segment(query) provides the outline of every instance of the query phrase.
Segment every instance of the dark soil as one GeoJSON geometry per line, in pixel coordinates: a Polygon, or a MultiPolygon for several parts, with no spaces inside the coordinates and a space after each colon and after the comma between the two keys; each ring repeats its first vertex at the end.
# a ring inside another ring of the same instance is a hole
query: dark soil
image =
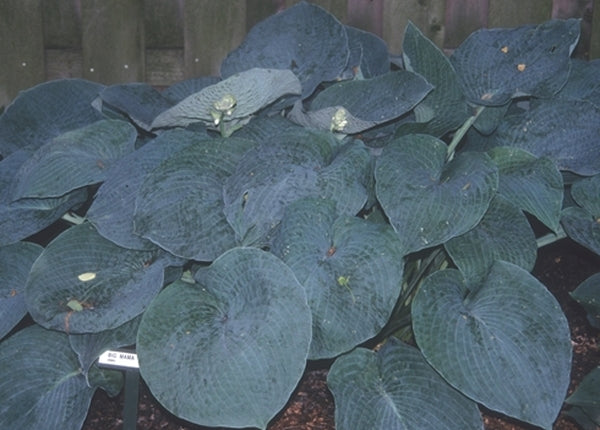
{"type": "MultiPolygon", "coordinates": [[[[573,365],[569,390],[569,395],[586,374],[600,364],[600,332],[589,325],[584,311],[569,295],[582,281],[600,270],[600,257],[568,240],[543,248],[540,252],[533,274],[555,295],[567,317],[570,325],[573,348],[573,365]]],[[[286,407],[271,423],[268,430],[334,430],[334,403],[326,384],[327,368],[322,366],[307,370],[296,391],[286,407]]],[[[142,382],[140,388],[137,429],[142,430],[158,429],[163,430],[201,430],[205,428],[178,419],[162,408],[142,382]]],[[[93,399],[87,419],[83,426],[83,430],[120,430],[123,426],[122,418],[124,398],[123,392],[114,398],[108,397],[102,390],[98,390],[93,399]]],[[[535,428],[507,418],[486,410],[482,410],[486,430],[531,430],[535,428]]],[[[579,430],[577,424],[566,416],[564,408],[554,426],[554,430],[579,430]]]]}

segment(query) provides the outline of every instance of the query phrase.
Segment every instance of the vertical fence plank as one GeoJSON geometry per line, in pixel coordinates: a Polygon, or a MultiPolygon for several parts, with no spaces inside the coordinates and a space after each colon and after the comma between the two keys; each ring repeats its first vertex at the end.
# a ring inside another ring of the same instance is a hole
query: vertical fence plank
{"type": "Polygon", "coordinates": [[[489,15],[488,24],[490,28],[505,27],[515,27],[530,24],[536,24],[541,23],[551,18],[552,12],[552,0],[537,0],[534,2],[525,2],[522,0],[489,0],[489,15]]]}
{"type": "MultiPolygon", "coordinates": [[[[326,10],[332,14],[342,22],[345,23],[347,22],[347,0],[309,0],[309,2],[319,6],[326,10]]],[[[302,0],[283,0],[284,5],[286,8],[291,6],[300,2],[302,0]]]]}
{"type": "Polygon", "coordinates": [[[401,54],[404,32],[409,21],[413,22],[423,33],[439,47],[443,45],[445,29],[444,22],[444,18],[447,0],[384,0],[383,15],[383,38],[387,42],[389,49],[392,54],[401,54]]]}
{"type": "Polygon", "coordinates": [[[347,5],[347,24],[375,34],[381,37],[383,36],[383,8],[384,4],[383,0],[374,0],[367,2],[363,0],[348,0],[347,5]]]}
{"type": "Polygon", "coordinates": [[[589,55],[590,59],[596,59],[600,58],[600,3],[596,3],[592,8],[591,32],[590,39],[590,48],[589,55]]]}
{"type": "Polygon", "coordinates": [[[143,81],[145,77],[145,57],[143,0],[86,0],[81,2],[82,12],[82,39],[83,61],[83,76],[88,79],[108,84],[137,81],[143,81]]]}
{"type": "Polygon", "coordinates": [[[183,0],[144,0],[144,29],[146,50],[145,55],[145,81],[152,85],[162,87],[168,86],[175,82],[182,80],[184,76],[184,52],[183,47],[184,43],[183,26],[183,0]]]}
{"type": "Polygon", "coordinates": [[[144,14],[144,30],[145,44],[146,48],[159,49],[183,48],[183,0],[171,0],[167,1],[161,0],[144,0],[143,10],[144,14]]]}
{"type": "Polygon", "coordinates": [[[184,0],[184,48],[185,78],[204,76],[218,76],[221,62],[229,52],[239,45],[246,33],[246,0],[230,0],[224,1],[202,0],[184,0]]]}
{"type": "Polygon", "coordinates": [[[311,2],[319,6],[328,11],[339,19],[342,23],[347,23],[347,0],[311,0],[311,2]]]}
{"type": "Polygon", "coordinates": [[[489,5],[488,0],[447,0],[445,21],[446,23],[446,34],[444,47],[451,50],[457,47],[474,31],[488,25],[488,17],[489,5]]]}
{"type": "Polygon", "coordinates": [[[5,106],[17,95],[19,91],[44,81],[44,62],[42,17],[40,1],[35,0],[0,0],[0,106],[5,106]]]}
{"type": "Polygon", "coordinates": [[[246,31],[248,31],[259,22],[285,8],[285,0],[246,0],[246,31]]]}
{"type": "Polygon", "coordinates": [[[44,0],[42,3],[42,11],[44,22],[44,47],[47,49],[81,49],[81,13],[80,0],[44,0]]]}
{"type": "Polygon", "coordinates": [[[44,45],[46,49],[81,49],[81,15],[80,0],[43,0],[42,4],[44,39],[44,45]]]}
{"type": "MultiPolygon", "coordinates": [[[[581,18],[581,33],[579,42],[573,55],[576,57],[585,59],[590,58],[590,53],[592,38],[592,31],[594,3],[593,0],[580,0],[576,1],[568,0],[553,0],[552,18],[560,19],[577,18],[581,18]]],[[[597,31],[600,30],[596,25],[597,31]]]]}
{"type": "Polygon", "coordinates": [[[43,0],[42,5],[44,36],[45,64],[45,79],[50,80],[60,78],[82,77],[81,29],[81,15],[80,0],[43,0]]]}

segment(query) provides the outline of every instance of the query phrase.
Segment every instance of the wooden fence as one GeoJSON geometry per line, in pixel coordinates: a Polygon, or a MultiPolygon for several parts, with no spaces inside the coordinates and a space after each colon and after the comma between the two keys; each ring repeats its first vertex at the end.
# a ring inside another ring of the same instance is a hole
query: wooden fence
{"type": "MultiPolygon", "coordinates": [[[[0,0],[0,106],[6,106],[20,90],[47,80],[66,77],[80,77],[108,84],[121,82],[142,81],[157,86],[166,86],[185,78],[204,75],[216,75],[223,57],[243,40],[245,34],[254,24],[268,16],[294,4],[299,0],[0,0]]],[[[316,0],[312,2],[326,8],[344,23],[376,33],[386,41],[392,53],[400,53],[403,33],[408,20],[412,21],[437,45],[448,50],[455,48],[471,32],[482,27],[508,27],[544,21],[551,18],[582,17],[583,37],[582,50],[592,58],[600,58],[600,7],[592,8],[592,0],[316,0]]]]}

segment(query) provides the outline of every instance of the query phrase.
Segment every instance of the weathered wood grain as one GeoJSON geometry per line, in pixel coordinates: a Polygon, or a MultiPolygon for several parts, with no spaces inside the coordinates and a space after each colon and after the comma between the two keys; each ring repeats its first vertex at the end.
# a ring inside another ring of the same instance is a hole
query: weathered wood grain
{"type": "Polygon", "coordinates": [[[514,27],[529,24],[540,23],[550,19],[552,14],[552,0],[538,0],[534,1],[512,0],[489,0],[489,12],[488,25],[490,28],[503,27],[514,27]]]}
{"type": "Polygon", "coordinates": [[[415,25],[431,40],[439,47],[443,46],[445,29],[444,20],[446,0],[384,0],[383,11],[383,39],[386,40],[389,49],[392,54],[400,54],[402,50],[402,45],[404,33],[409,20],[415,25]]]}
{"type": "Polygon", "coordinates": [[[117,0],[86,0],[81,2],[82,14],[82,31],[83,77],[87,79],[107,84],[136,81],[143,81],[145,76],[145,64],[144,17],[144,0],[138,0],[123,1],[117,0]]]}
{"type": "Polygon", "coordinates": [[[40,2],[36,0],[2,0],[0,4],[0,106],[5,106],[22,90],[44,81],[44,60],[42,22],[42,11],[40,2]]]}
{"type": "Polygon", "coordinates": [[[186,78],[202,76],[218,76],[221,62],[229,52],[240,44],[246,32],[245,20],[246,16],[246,2],[242,0],[215,1],[211,0],[184,0],[184,72],[186,78]]]}
{"type": "MultiPolygon", "coordinates": [[[[143,81],[158,86],[167,86],[182,79],[204,75],[218,75],[220,64],[227,54],[239,45],[250,28],[263,19],[295,4],[298,0],[45,0],[0,0],[0,105],[7,105],[22,90],[45,80],[69,77],[81,77],[109,84],[120,82],[143,81]]],[[[385,40],[392,54],[401,54],[404,31],[409,20],[419,27],[428,38],[448,52],[455,48],[474,30],[484,27],[510,27],[528,23],[539,23],[551,17],[559,18],[582,17],[582,39],[577,54],[600,59],[600,7],[593,8],[593,0],[310,0],[332,13],[342,22],[377,34],[385,40]]]]}

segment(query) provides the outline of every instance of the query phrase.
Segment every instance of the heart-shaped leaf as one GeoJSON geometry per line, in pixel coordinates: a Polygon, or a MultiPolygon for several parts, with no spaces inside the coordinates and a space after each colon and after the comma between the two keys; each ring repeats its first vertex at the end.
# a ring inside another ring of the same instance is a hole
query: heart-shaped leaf
{"type": "Polygon", "coordinates": [[[600,108],[600,83],[597,78],[600,73],[600,59],[588,61],[577,59],[571,59],[571,72],[568,81],[557,95],[558,98],[574,100],[584,100],[592,103],[600,108]]]}
{"type": "Polygon", "coordinates": [[[511,146],[523,149],[538,157],[546,157],[553,161],[559,170],[566,170],[581,175],[589,176],[600,173],[600,141],[597,137],[600,133],[600,108],[588,102],[556,99],[531,104],[531,109],[523,113],[517,113],[506,116],[492,136],[492,144],[499,146],[511,146]]]}
{"type": "Polygon", "coordinates": [[[476,404],[448,385],[424,359],[417,349],[390,338],[378,352],[359,348],[337,359],[332,366],[328,375],[327,382],[336,402],[335,416],[336,428],[342,430],[437,429],[483,429],[483,422],[476,404]]]}
{"type": "Polygon", "coordinates": [[[492,267],[488,275],[481,285],[468,287],[460,273],[453,269],[436,272],[425,280],[415,297],[412,308],[413,326],[416,340],[427,361],[452,385],[469,397],[491,409],[544,428],[550,429],[561,408],[568,385],[571,362],[571,344],[568,323],[557,302],[544,285],[523,269],[510,263],[497,261],[492,267]]]}
{"type": "Polygon", "coordinates": [[[78,430],[83,426],[95,388],[90,388],[82,371],[76,354],[72,351],[66,334],[41,328],[35,325],[24,329],[0,344],[0,397],[2,401],[0,405],[0,427],[7,429],[55,429],[78,430]]]}
{"type": "Polygon", "coordinates": [[[82,368],[86,375],[92,366],[101,354],[108,349],[114,349],[134,345],[136,341],[138,327],[141,320],[141,314],[133,319],[116,328],[103,331],[97,333],[73,334],[69,334],[69,341],[72,348],[77,354],[82,368]]]}
{"type": "Polygon", "coordinates": [[[586,311],[588,320],[592,326],[600,329],[600,273],[596,273],[584,281],[572,292],[570,294],[586,311]]]}
{"type": "Polygon", "coordinates": [[[200,91],[209,86],[218,83],[221,79],[220,77],[210,76],[201,76],[203,77],[192,78],[177,82],[162,91],[161,94],[172,103],[175,104],[180,102],[189,96],[200,91]]]}
{"type": "Polygon", "coordinates": [[[487,211],[479,224],[471,230],[457,237],[451,239],[443,245],[456,265],[470,284],[477,284],[481,283],[496,260],[503,260],[517,265],[528,271],[532,270],[537,257],[537,245],[535,236],[525,215],[517,208],[500,196],[496,196],[492,201],[487,211]]]}
{"type": "Polygon", "coordinates": [[[253,248],[237,248],[227,252],[214,261],[212,265],[196,274],[196,285],[178,281],[166,288],[152,303],[144,315],[139,329],[137,347],[141,373],[154,395],[167,409],[186,420],[206,426],[252,427],[265,429],[270,419],[284,406],[303,373],[311,336],[311,317],[304,291],[289,268],[272,254],[253,248]]]}
{"type": "Polygon", "coordinates": [[[149,251],[137,251],[121,248],[99,235],[89,222],[69,228],[49,244],[32,266],[25,289],[25,299],[29,311],[34,320],[45,327],[70,333],[94,333],[117,327],[130,320],[144,311],[163,285],[164,268],[175,263],[174,259],[157,250],[149,251]]]}
{"type": "Polygon", "coordinates": [[[579,38],[580,22],[576,19],[548,21],[536,26],[532,25],[509,29],[482,29],[473,33],[454,51],[451,60],[457,72],[467,99],[475,104],[497,106],[506,104],[512,98],[525,95],[532,95],[538,97],[551,97],[561,89],[567,80],[570,70],[570,56],[579,38]]]}
{"type": "Polygon", "coordinates": [[[468,107],[454,69],[447,57],[435,44],[425,37],[421,31],[410,21],[406,28],[403,41],[403,58],[406,69],[424,77],[434,88],[415,109],[417,123],[426,123],[421,132],[437,136],[441,136],[463,124],[469,115],[468,107]]]}
{"type": "Polygon", "coordinates": [[[600,174],[595,176],[578,180],[571,186],[571,195],[575,201],[580,207],[575,206],[565,208],[562,213],[561,222],[569,237],[587,248],[600,255],[600,204],[598,196],[600,195],[600,174]]]}
{"type": "Polygon", "coordinates": [[[441,141],[429,135],[408,135],[392,140],[377,159],[375,171],[377,197],[392,225],[401,238],[407,250],[414,251],[444,243],[450,239],[466,232],[479,223],[496,191],[498,184],[498,173],[496,167],[488,156],[482,153],[462,153],[446,164],[447,145],[441,141]]]}
{"type": "Polygon", "coordinates": [[[206,87],[197,93],[191,95],[172,107],[158,115],[152,123],[151,128],[183,126],[196,122],[203,122],[209,125],[219,125],[221,121],[226,122],[245,118],[275,101],[284,95],[301,93],[301,87],[297,77],[290,70],[263,69],[255,68],[234,75],[213,85],[206,87]]]}
{"type": "Polygon", "coordinates": [[[568,236],[573,240],[599,255],[600,255],[600,216],[591,214],[587,209],[575,206],[566,208],[562,211],[561,223],[568,236]]]}
{"type": "Polygon", "coordinates": [[[398,237],[388,225],[369,222],[355,217],[337,216],[335,203],[329,200],[313,199],[301,199],[288,206],[277,234],[273,240],[272,252],[281,258],[294,272],[297,278],[306,290],[313,317],[313,336],[309,358],[314,359],[335,357],[376,335],[388,321],[399,295],[404,263],[403,258],[404,254],[398,237]]]}
{"type": "Polygon", "coordinates": [[[489,154],[498,167],[500,175],[498,193],[508,200],[517,207],[532,214],[553,231],[558,231],[563,197],[563,181],[560,173],[552,161],[546,158],[538,158],[523,150],[511,147],[496,147],[489,151],[489,154]]]}
{"type": "Polygon", "coordinates": [[[564,401],[573,407],[569,409],[568,414],[576,419],[583,429],[594,429],[600,426],[600,365],[586,375],[573,394],[564,401]]]}
{"type": "Polygon", "coordinates": [[[107,173],[108,179],[99,187],[91,206],[86,214],[87,219],[92,222],[100,234],[116,244],[125,248],[136,249],[155,249],[154,244],[134,233],[134,225],[133,221],[136,198],[146,176],[166,159],[184,148],[194,143],[209,138],[205,133],[194,132],[182,129],[173,129],[164,132],[137,150],[127,155],[114,164],[107,173]]]}
{"type": "Polygon", "coordinates": [[[59,198],[29,199],[23,199],[14,203],[12,190],[15,176],[24,162],[31,157],[31,152],[24,150],[17,150],[0,162],[0,246],[15,243],[32,235],[49,226],[71,208],[83,203],[89,195],[85,189],[80,189],[59,198]]]}
{"type": "Polygon", "coordinates": [[[254,67],[280,69],[289,69],[297,75],[302,85],[302,99],[309,97],[321,82],[332,81],[343,74],[349,55],[348,40],[345,27],[331,14],[320,7],[306,2],[300,3],[268,18],[257,24],[249,31],[241,45],[227,56],[221,66],[221,75],[225,78],[254,67]]]}
{"type": "Polygon", "coordinates": [[[162,94],[150,85],[143,83],[128,83],[109,86],[102,91],[100,95],[103,103],[123,114],[126,118],[130,118],[135,124],[145,130],[150,131],[152,122],[158,114],[170,108],[173,103],[162,94]]]}
{"type": "Polygon", "coordinates": [[[174,254],[184,258],[206,261],[212,261],[226,250],[236,246],[237,242],[232,228],[227,222],[224,212],[223,189],[226,180],[234,171],[236,165],[244,153],[256,145],[253,141],[234,138],[201,140],[185,148],[164,161],[146,177],[138,192],[134,217],[134,230],[136,234],[148,239],[174,254]]]}
{"type": "Polygon", "coordinates": [[[350,56],[348,60],[346,72],[343,77],[353,78],[355,75],[364,78],[370,78],[388,73],[390,70],[389,52],[385,41],[374,34],[354,27],[346,26],[346,30],[350,52],[350,56]]]}
{"type": "Polygon", "coordinates": [[[571,188],[571,195],[578,205],[584,208],[596,217],[600,218],[600,174],[579,180],[574,183],[571,188]]]}
{"type": "Polygon", "coordinates": [[[318,94],[309,106],[311,110],[304,118],[297,106],[289,118],[303,125],[349,134],[354,134],[377,125],[399,117],[409,111],[427,95],[434,88],[427,81],[417,74],[406,71],[396,71],[368,79],[344,81],[332,85],[318,94]]]}
{"type": "Polygon", "coordinates": [[[285,207],[292,202],[305,197],[326,197],[335,201],[338,209],[346,214],[355,215],[365,204],[368,197],[364,182],[370,159],[367,149],[360,141],[353,141],[338,151],[336,157],[333,151],[339,144],[332,134],[302,129],[296,129],[278,135],[249,151],[242,157],[234,173],[227,179],[224,190],[225,212],[227,219],[234,230],[238,241],[246,245],[267,244],[272,231],[282,219],[285,207]]]}
{"type": "Polygon", "coordinates": [[[43,250],[41,246],[28,242],[19,242],[9,245],[0,247],[0,338],[2,338],[26,315],[27,311],[24,298],[24,293],[25,285],[31,266],[43,250]]]}
{"type": "Polygon", "coordinates": [[[123,156],[133,151],[137,135],[135,128],[127,122],[116,120],[101,120],[84,127],[61,134],[35,152],[30,159],[23,163],[16,176],[16,182],[13,194],[14,200],[25,198],[36,198],[59,197],[75,189],[101,182],[107,177],[106,173],[109,166],[123,156]]]}
{"type": "MultiPolygon", "coordinates": [[[[501,106],[486,106],[485,109],[480,110],[474,123],[473,126],[477,131],[483,135],[487,136],[493,133],[504,118],[509,110],[513,106],[510,102],[501,106]]],[[[468,141],[465,147],[466,149],[468,146],[468,141]]],[[[470,135],[474,134],[472,131],[470,135]]]]}
{"type": "Polygon", "coordinates": [[[0,117],[0,158],[3,158],[18,149],[27,147],[33,150],[39,148],[52,138],[64,133],[90,124],[103,118],[102,114],[91,105],[105,86],[99,84],[79,79],[68,80],[54,80],[40,84],[30,89],[21,92],[0,117]]]}

